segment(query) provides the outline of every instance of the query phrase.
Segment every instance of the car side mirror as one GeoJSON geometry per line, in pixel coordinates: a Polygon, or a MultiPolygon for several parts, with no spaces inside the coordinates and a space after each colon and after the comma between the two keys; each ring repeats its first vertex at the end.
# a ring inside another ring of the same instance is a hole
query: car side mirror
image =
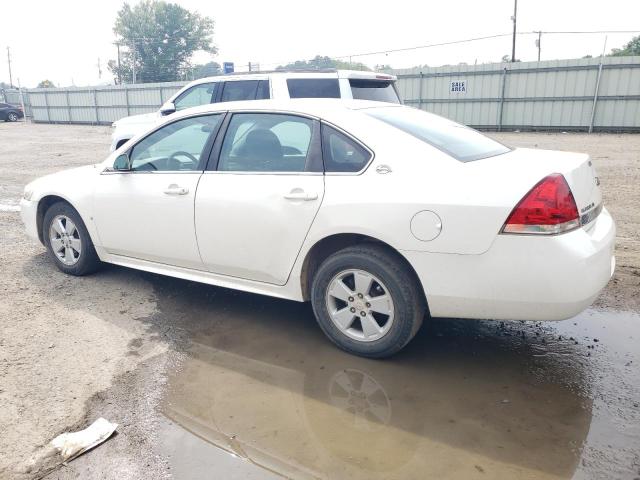
{"type": "Polygon", "coordinates": [[[113,170],[118,171],[129,171],[131,168],[128,154],[120,154],[115,160],[113,166],[113,170]]]}
{"type": "Polygon", "coordinates": [[[166,116],[172,114],[176,112],[176,108],[174,103],[172,102],[167,102],[160,108],[160,113],[162,116],[166,116]]]}

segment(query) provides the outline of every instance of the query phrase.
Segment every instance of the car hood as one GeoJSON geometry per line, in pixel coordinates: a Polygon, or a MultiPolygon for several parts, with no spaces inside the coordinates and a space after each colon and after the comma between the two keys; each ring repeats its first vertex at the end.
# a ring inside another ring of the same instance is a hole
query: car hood
{"type": "Polygon", "coordinates": [[[113,122],[113,126],[120,127],[126,126],[130,126],[147,125],[156,121],[161,118],[158,112],[153,112],[144,114],[129,116],[113,122]]]}

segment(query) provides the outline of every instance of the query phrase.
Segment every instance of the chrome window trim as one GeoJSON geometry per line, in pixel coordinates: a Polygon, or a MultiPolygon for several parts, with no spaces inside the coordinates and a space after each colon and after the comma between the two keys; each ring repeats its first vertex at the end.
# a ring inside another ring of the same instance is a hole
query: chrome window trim
{"type": "Polygon", "coordinates": [[[276,171],[272,172],[268,171],[229,171],[209,170],[205,170],[202,174],[211,174],[234,175],[276,175],[295,176],[293,175],[302,176],[322,176],[325,174],[322,172],[316,172],[296,171],[290,172],[276,171]]]}
{"type": "Polygon", "coordinates": [[[102,175],[125,174],[173,174],[202,174],[204,170],[186,170],[170,171],[162,170],[164,171],[142,170],[135,171],[133,170],[119,170],[105,169],[99,174],[102,175]]]}
{"type": "Polygon", "coordinates": [[[323,164],[323,172],[226,172],[215,170],[206,170],[206,165],[204,170],[182,171],[113,171],[105,169],[101,174],[142,173],[202,173],[214,172],[246,174],[285,174],[289,175],[296,174],[319,174],[329,176],[358,176],[364,174],[375,159],[375,152],[366,144],[350,133],[339,127],[333,123],[325,120],[320,117],[307,113],[288,110],[281,110],[250,108],[233,110],[226,109],[213,111],[204,113],[200,112],[182,116],[166,123],[162,123],[132,144],[126,151],[127,154],[140,142],[160,129],[171,124],[185,119],[202,116],[232,114],[241,113],[270,114],[281,114],[297,116],[317,121],[334,129],[353,141],[366,150],[370,155],[369,161],[364,165],[362,169],[356,172],[327,172],[323,164]]]}

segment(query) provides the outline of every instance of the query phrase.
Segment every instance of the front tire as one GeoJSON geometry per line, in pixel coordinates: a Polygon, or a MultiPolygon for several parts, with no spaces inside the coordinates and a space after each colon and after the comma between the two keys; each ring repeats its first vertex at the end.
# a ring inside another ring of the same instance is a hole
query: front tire
{"type": "Polygon", "coordinates": [[[11,122],[17,122],[18,120],[18,116],[16,113],[12,112],[10,112],[7,117],[8,121],[11,122]]]}
{"type": "Polygon", "coordinates": [[[418,280],[402,260],[382,247],[374,245],[349,247],[333,254],[320,265],[312,281],[311,298],[314,313],[323,332],[340,348],[350,353],[371,358],[383,358],[393,355],[403,348],[415,335],[422,323],[426,307],[418,280]]]}
{"type": "Polygon", "coordinates": [[[66,202],[57,202],[46,211],[43,223],[43,236],[49,255],[59,269],[65,273],[76,276],[86,275],[95,271],[100,267],[100,261],[85,225],[77,211],[66,202]]]}

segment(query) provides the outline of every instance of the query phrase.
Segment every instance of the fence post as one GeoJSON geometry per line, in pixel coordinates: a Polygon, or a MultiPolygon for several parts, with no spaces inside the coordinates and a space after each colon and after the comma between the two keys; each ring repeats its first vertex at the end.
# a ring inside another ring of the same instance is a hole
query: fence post
{"type": "Polygon", "coordinates": [[[93,89],[92,91],[93,95],[93,99],[95,110],[95,119],[96,125],[99,125],[99,117],[98,110],[97,97],[97,93],[96,89],[93,89]]]}
{"type": "Polygon", "coordinates": [[[506,85],[507,67],[504,67],[502,77],[501,95],[500,99],[499,110],[498,127],[498,131],[502,131],[503,116],[503,112],[505,95],[506,85]]]}
{"type": "Polygon", "coordinates": [[[44,98],[47,115],[47,123],[51,123],[50,112],[49,104],[48,99],[47,91],[45,89],[44,94],[44,98]]]}
{"type": "Polygon", "coordinates": [[[66,96],[67,109],[68,113],[68,123],[71,124],[72,122],[71,110],[70,99],[69,91],[68,88],[65,92],[66,96]]]}
{"type": "Polygon", "coordinates": [[[599,86],[600,84],[603,66],[603,59],[601,56],[600,60],[597,76],[595,89],[589,126],[588,133],[591,134],[593,130],[593,126],[594,122],[599,90],[599,86]]]}
{"type": "Polygon", "coordinates": [[[129,90],[127,86],[125,86],[125,95],[127,112],[127,116],[130,116],[130,107],[129,94],[129,90]]]}
{"type": "Polygon", "coordinates": [[[423,79],[424,81],[423,73],[424,72],[420,71],[419,84],[419,91],[418,108],[422,110],[423,96],[423,79]]]}

